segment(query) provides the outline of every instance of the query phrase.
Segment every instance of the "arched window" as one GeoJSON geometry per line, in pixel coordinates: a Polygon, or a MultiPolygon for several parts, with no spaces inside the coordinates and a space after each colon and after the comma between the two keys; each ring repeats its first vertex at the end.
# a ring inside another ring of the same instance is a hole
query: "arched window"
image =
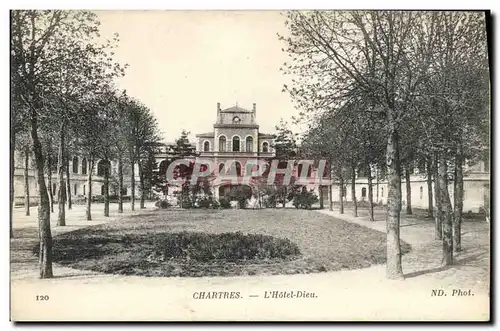
{"type": "Polygon", "coordinates": [[[77,184],[74,184],[74,195],[77,195],[77,184]]]}
{"type": "Polygon", "coordinates": [[[367,191],[365,187],[363,187],[361,193],[362,197],[365,198],[366,196],[366,191],[367,191]]]}
{"type": "Polygon", "coordinates": [[[82,171],[80,172],[85,175],[86,173],[87,175],[87,162],[86,158],[84,158],[82,159],[81,168],[82,171]]]}
{"type": "Polygon", "coordinates": [[[83,185],[83,195],[86,195],[86,185],[83,185]]]}
{"type": "Polygon", "coordinates": [[[238,136],[234,136],[232,140],[232,151],[240,151],[240,138],[238,136]]]}
{"type": "Polygon", "coordinates": [[[53,195],[56,195],[57,191],[57,184],[55,183],[53,183],[53,190],[52,191],[53,195]]]}
{"type": "Polygon", "coordinates": [[[237,161],[235,161],[229,164],[229,169],[226,170],[226,174],[233,176],[236,174],[236,176],[241,176],[241,163],[237,161]]]}
{"type": "Polygon", "coordinates": [[[423,188],[424,187],[420,186],[420,200],[424,199],[423,198],[423,188]]]}
{"type": "Polygon", "coordinates": [[[222,164],[219,164],[219,173],[224,173],[225,168],[225,164],[224,163],[220,163],[222,164]]]}
{"type": "Polygon", "coordinates": [[[382,186],[381,191],[381,197],[384,197],[384,189],[382,186]]]}
{"type": "Polygon", "coordinates": [[[226,137],[224,136],[220,136],[219,139],[219,151],[224,152],[226,151],[226,143],[227,145],[226,137]]]}
{"type": "Polygon", "coordinates": [[[263,152],[267,153],[269,150],[269,146],[268,142],[264,142],[262,145],[262,152],[263,152]]]}
{"type": "Polygon", "coordinates": [[[72,164],[72,169],[73,173],[77,174],[78,173],[78,169],[79,161],[78,157],[74,156],[76,157],[73,157],[72,164]]]}
{"type": "Polygon", "coordinates": [[[205,141],[204,144],[203,150],[206,152],[208,152],[210,149],[210,145],[209,141],[205,141]]]}
{"type": "Polygon", "coordinates": [[[249,152],[253,152],[253,137],[250,136],[246,138],[246,151],[249,152]]]}

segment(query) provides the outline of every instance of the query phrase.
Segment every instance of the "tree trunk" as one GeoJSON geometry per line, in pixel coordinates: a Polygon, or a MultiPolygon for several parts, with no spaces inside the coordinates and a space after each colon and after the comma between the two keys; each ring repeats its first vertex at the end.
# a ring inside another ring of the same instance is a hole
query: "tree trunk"
{"type": "Polygon", "coordinates": [[[368,166],[368,191],[369,209],[369,213],[370,221],[374,221],[374,215],[373,196],[373,182],[371,170],[370,166],[368,166]]]}
{"type": "Polygon", "coordinates": [[[323,209],[324,208],[323,193],[323,188],[322,190],[323,186],[321,185],[319,185],[319,193],[320,205],[320,209],[323,209]]]}
{"type": "Polygon", "coordinates": [[[454,185],[455,189],[454,200],[454,207],[453,230],[453,248],[455,252],[461,252],[461,227],[463,207],[463,165],[462,161],[461,150],[460,149],[455,162],[455,178],[454,185]]]}
{"type": "Polygon", "coordinates": [[[427,177],[428,197],[428,217],[432,219],[434,217],[433,212],[433,208],[434,208],[433,204],[433,200],[432,177],[433,179],[432,161],[430,157],[427,160],[427,177]]]}
{"type": "Polygon", "coordinates": [[[283,187],[283,198],[282,207],[285,208],[286,208],[286,202],[287,192],[287,188],[285,187],[283,187]]]}
{"type": "Polygon", "coordinates": [[[406,214],[408,215],[412,215],[411,193],[411,188],[410,173],[409,168],[410,167],[406,166],[405,173],[406,194],[406,214]]]}
{"type": "Polygon", "coordinates": [[[29,183],[29,155],[30,155],[29,151],[29,147],[26,147],[24,153],[24,199],[25,215],[28,216],[30,215],[30,202],[29,183]]]}
{"type": "Polygon", "coordinates": [[[386,161],[388,173],[388,209],[386,230],[387,232],[387,242],[386,253],[387,257],[386,272],[387,278],[392,279],[404,279],[402,270],[401,259],[400,236],[400,221],[401,199],[401,178],[399,154],[398,136],[392,116],[391,112],[388,112],[389,128],[389,134],[386,153],[386,161]]]}
{"type": "Polygon", "coordinates": [[[88,169],[87,184],[88,188],[87,190],[86,213],[86,217],[88,221],[92,220],[91,213],[92,193],[92,174],[94,166],[94,158],[92,155],[89,157],[88,164],[88,169]]]}
{"type": "Polygon", "coordinates": [[[47,157],[47,176],[48,182],[47,180],[48,185],[48,189],[50,202],[50,211],[51,213],[54,212],[54,198],[52,186],[52,162],[51,157],[49,154],[47,157]]]}
{"type": "Polygon", "coordinates": [[[439,161],[439,155],[437,152],[434,157],[434,176],[435,194],[434,194],[436,202],[435,228],[435,239],[440,240],[442,239],[442,212],[443,214],[440,193],[440,184],[438,167],[439,161]]]}
{"type": "Polygon", "coordinates": [[[339,209],[340,214],[344,214],[344,203],[343,199],[344,187],[344,182],[342,174],[341,174],[339,178],[339,184],[340,188],[339,193],[340,202],[339,209]]]}
{"type": "Polygon", "coordinates": [[[452,227],[452,217],[453,213],[450,199],[448,189],[447,169],[447,165],[446,160],[444,154],[440,157],[439,168],[439,187],[440,193],[439,197],[441,205],[443,209],[442,214],[443,219],[442,220],[443,246],[443,261],[445,265],[451,265],[453,262],[453,250],[452,227]]]}
{"type": "Polygon", "coordinates": [[[377,166],[376,173],[376,203],[378,204],[380,200],[379,199],[379,181],[378,168],[377,166]]]}
{"type": "Polygon", "coordinates": [[[32,110],[31,119],[31,136],[33,144],[33,150],[35,158],[36,170],[36,178],[38,186],[38,192],[39,196],[38,209],[39,237],[40,241],[39,254],[39,278],[53,278],[52,263],[52,238],[50,224],[50,204],[44,177],[44,164],[42,148],[38,135],[37,128],[37,120],[36,113],[32,110]]]}
{"type": "Polygon", "coordinates": [[[123,189],[123,163],[122,156],[123,155],[119,154],[118,159],[118,187],[119,191],[118,196],[118,213],[123,213],[123,193],[122,195],[123,189]]]}
{"type": "Polygon", "coordinates": [[[328,188],[329,209],[331,211],[333,211],[333,205],[332,188],[332,174],[331,163],[330,161],[329,168],[328,177],[329,181],[328,188]]]}
{"type": "Polygon", "coordinates": [[[356,171],[354,165],[352,168],[351,182],[352,180],[351,191],[353,206],[353,215],[354,217],[358,217],[358,213],[356,197],[355,185],[356,177],[356,171]]]}
{"type": "Polygon", "coordinates": [[[131,184],[130,182],[131,188],[131,210],[134,211],[135,209],[135,167],[135,163],[133,159],[131,161],[131,178],[130,176],[131,184]]]}
{"type": "Polygon", "coordinates": [[[141,194],[140,199],[140,209],[144,209],[145,207],[145,194],[146,196],[145,184],[144,175],[141,162],[138,162],[138,167],[140,183],[140,190],[141,194]]]}
{"type": "Polygon", "coordinates": [[[65,163],[66,173],[66,187],[67,197],[66,195],[68,206],[68,210],[71,210],[72,208],[72,202],[71,183],[70,178],[69,159],[69,155],[66,151],[65,163]]]}
{"type": "Polygon", "coordinates": [[[10,238],[13,238],[13,223],[14,201],[14,183],[15,161],[15,147],[16,139],[15,134],[13,129],[11,127],[10,146],[10,193],[10,203],[9,207],[10,209],[9,218],[10,234],[10,238]]]}
{"type": "Polygon", "coordinates": [[[109,185],[110,165],[109,161],[106,157],[105,159],[104,180],[104,215],[105,217],[109,217],[109,185]]]}
{"type": "Polygon", "coordinates": [[[58,215],[57,226],[65,226],[65,193],[66,183],[64,178],[65,164],[64,165],[65,153],[64,147],[65,141],[65,125],[66,124],[62,123],[60,129],[60,138],[58,156],[58,178],[59,182],[58,199],[58,215]]]}

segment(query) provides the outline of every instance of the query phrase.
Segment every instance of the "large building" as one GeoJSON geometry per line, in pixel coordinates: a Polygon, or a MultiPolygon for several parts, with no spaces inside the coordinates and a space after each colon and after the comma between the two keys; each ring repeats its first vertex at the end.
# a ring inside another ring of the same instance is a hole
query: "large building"
{"type": "MultiPolygon", "coordinates": [[[[89,171],[89,163],[86,157],[80,155],[76,155],[71,157],[69,161],[70,183],[71,194],[73,202],[84,201],[89,189],[87,180],[89,171]]],[[[14,205],[20,205],[24,204],[25,195],[24,190],[24,168],[25,158],[24,153],[15,151],[14,156],[14,205]]],[[[104,194],[104,174],[106,167],[105,161],[98,159],[92,171],[92,197],[100,196],[104,194]]],[[[27,177],[31,203],[35,203],[38,196],[38,187],[35,175],[34,159],[29,155],[27,177]]],[[[110,163],[111,174],[110,187],[110,196],[116,196],[118,188],[116,182],[113,180],[118,172],[118,162],[114,159],[110,163]]],[[[130,177],[131,169],[130,165],[125,164],[123,169],[124,175],[124,189],[123,194],[129,197],[131,192],[130,185],[130,177]]],[[[59,182],[56,171],[52,171],[50,188],[55,199],[57,201],[59,182]]],[[[138,169],[136,164],[135,175],[138,182],[138,169]]],[[[49,183],[46,179],[47,188],[49,189],[49,183]]],[[[139,192],[136,191],[136,197],[139,192]]]]}
{"type": "MultiPolygon", "coordinates": [[[[257,122],[257,108],[255,102],[251,110],[246,109],[237,105],[223,109],[217,102],[216,117],[212,132],[201,133],[196,135],[196,141],[188,145],[193,155],[209,161],[218,168],[218,172],[226,171],[225,165],[231,164],[236,168],[236,172],[239,178],[245,176],[247,160],[269,159],[275,157],[274,142],[274,135],[260,132],[257,122]]],[[[464,212],[480,212],[483,207],[489,205],[490,195],[490,173],[488,163],[482,161],[472,166],[465,166],[464,171],[464,212]]],[[[85,157],[75,155],[70,158],[69,166],[71,175],[71,193],[74,200],[83,199],[88,189],[87,185],[88,163],[85,157]]],[[[410,176],[411,190],[411,203],[414,208],[426,209],[429,203],[427,181],[424,174],[415,169],[414,173],[410,176]]],[[[16,205],[22,205],[24,200],[24,157],[16,151],[15,156],[14,191],[16,205]]],[[[176,143],[167,143],[157,145],[158,152],[155,157],[159,165],[160,172],[164,172],[168,163],[176,156],[173,147],[176,143]]],[[[97,160],[93,173],[92,196],[98,196],[103,194],[104,169],[102,160],[97,160]]],[[[373,182],[373,191],[374,201],[380,204],[387,204],[388,187],[386,182],[375,178],[373,182]]],[[[366,201],[368,197],[368,179],[358,172],[355,189],[357,201],[366,201]]],[[[211,189],[216,197],[227,196],[232,186],[240,184],[213,181],[211,189]]],[[[37,195],[37,190],[33,167],[29,160],[28,180],[31,196],[34,202],[37,195]]],[[[124,173],[124,196],[130,196],[130,167],[125,164],[124,173]]],[[[333,202],[338,202],[340,198],[340,185],[333,184],[331,193],[333,202]]],[[[343,198],[346,201],[352,201],[351,184],[345,184],[343,198]]],[[[52,177],[51,189],[57,200],[58,182],[55,172],[52,177]]],[[[404,178],[401,185],[403,205],[407,204],[406,185],[404,178]]],[[[326,206],[328,199],[328,186],[322,186],[322,195],[326,206]]],[[[111,161],[111,177],[116,176],[117,170],[117,161],[111,161]]],[[[110,191],[111,195],[118,194],[112,180],[110,191]]],[[[313,189],[319,194],[318,186],[308,185],[308,189],[313,189]]],[[[451,182],[449,189],[451,199],[453,199],[453,187],[451,182]]],[[[167,194],[172,194],[178,189],[172,188],[167,194]]],[[[138,179],[138,169],[135,169],[137,183],[138,179]]],[[[312,176],[316,176],[313,169],[312,176]]],[[[139,195],[138,189],[135,195],[139,195]]]]}
{"type": "MultiPolygon", "coordinates": [[[[463,211],[476,213],[481,212],[485,206],[489,206],[490,200],[490,174],[488,165],[485,161],[481,161],[473,165],[466,165],[464,168],[464,196],[463,211]]],[[[410,177],[411,203],[412,208],[427,209],[429,204],[428,186],[426,173],[415,168],[410,177]]],[[[375,178],[372,183],[373,187],[373,200],[380,204],[386,204],[388,197],[388,186],[386,181],[379,181],[375,178]]],[[[357,201],[368,201],[368,178],[358,174],[355,185],[356,197],[357,201]]],[[[407,186],[403,176],[401,186],[403,207],[407,204],[407,186]]],[[[351,184],[344,185],[344,201],[352,201],[351,184]]],[[[332,192],[333,201],[339,201],[340,195],[340,190],[339,185],[332,185],[332,192]]],[[[454,193],[453,182],[450,182],[448,189],[452,203],[454,193]]],[[[433,206],[436,207],[434,189],[434,185],[432,185],[433,191],[433,206]]]]}
{"type": "MultiPolygon", "coordinates": [[[[254,102],[252,110],[248,110],[237,105],[225,109],[221,109],[220,103],[217,103],[217,117],[211,132],[196,134],[196,150],[200,158],[210,160],[212,164],[217,165],[219,173],[224,170],[224,166],[234,160],[234,166],[238,176],[245,176],[246,164],[248,160],[267,159],[275,155],[273,147],[274,139],[274,135],[260,132],[257,122],[257,108],[254,102]]],[[[215,196],[224,196],[228,194],[232,185],[222,183],[218,183],[213,186],[215,196]]]]}

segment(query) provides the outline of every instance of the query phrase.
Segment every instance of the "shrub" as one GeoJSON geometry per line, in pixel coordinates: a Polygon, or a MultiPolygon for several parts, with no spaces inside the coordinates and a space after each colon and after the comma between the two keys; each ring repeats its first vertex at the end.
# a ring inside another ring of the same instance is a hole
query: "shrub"
{"type": "Polygon", "coordinates": [[[211,197],[203,196],[197,200],[197,206],[200,208],[209,208],[211,204],[211,197]]]}
{"type": "Polygon", "coordinates": [[[231,208],[231,204],[229,199],[224,198],[220,198],[222,199],[219,199],[219,202],[220,208],[225,209],[229,209],[231,208]]]}
{"type": "Polygon", "coordinates": [[[155,203],[155,207],[162,209],[166,209],[172,206],[170,204],[168,201],[164,200],[160,200],[155,203]]]}
{"type": "Polygon", "coordinates": [[[268,259],[285,259],[294,256],[300,255],[299,247],[288,239],[277,238],[270,236],[255,234],[244,234],[240,232],[231,233],[211,234],[184,231],[179,233],[164,233],[154,236],[152,243],[154,247],[156,256],[162,256],[162,260],[179,259],[200,262],[208,262],[214,260],[220,260],[232,262],[251,260],[268,259]]]}
{"type": "Polygon", "coordinates": [[[217,199],[213,198],[212,197],[211,202],[210,208],[215,209],[219,209],[221,207],[219,201],[217,199]]]}
{"type": "Polygon", "coordinates": [[[266,195],[268,196],[264,196],[262,200],[265,208],[276,208],[277,204],[277,200],[275,195],[266,195]]]}
{"type": "Polygon", "coordinates": [[[214,198],[210,195],[206,195],[199,198],[198,197],[197,203],[197,207],[202,208],[207,208],[218,209],[220,206],[219,202],[214,198]]]}
{"type": "Polygon", "coordinates": [[[245,197],[239,197],[235,199],[237,201],[238,205],[239,208],[241,209],[245,209],[247,207],[248,203],[248,199],[245,197]]]}
{"type": "Polygon", "coordinates": [[[193,199],[189,196],[183,196],[182,199],[182,205],[181,203],[182,208],[186,209],[190,209],[195,207],[195,205],[193,199]]]}
{"type": "Polygon", "coordinates": [[[246,208],[248,203],[248,199],[252,197],[252,191],[250,187],[249,186],[241,185],[237,185],[239,186],[232,187],[230,193],[231,200],[239,202],[238,203],[238,205],[240,209],[244,209],[246,208]]]}
{"type": "Polygon", "coordinates": [[[92,196],[92,202],[103,203],[104,203],[105,199],[103,195],[95,195],[97,196],[92,196]]]}
{"type": "Polygon", "coordinates": [[[293,204],[296,208],[311,209],[311,208],[313,204],[318,202],[319,201],[318,197],[314,192],[313,190],[308,191],[304,189],[299,193],[295,194],[293,200],[293,204]]]}

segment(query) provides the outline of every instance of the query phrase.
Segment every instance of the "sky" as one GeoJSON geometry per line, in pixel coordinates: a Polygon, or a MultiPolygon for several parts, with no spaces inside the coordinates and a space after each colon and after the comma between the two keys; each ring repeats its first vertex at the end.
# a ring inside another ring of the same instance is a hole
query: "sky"
{"type": "Polygon", "coordinates": [[[129,65],[125,76],[117,82],[119,88],[126,89],[128,94],[140,100],[154,112],[166,141],[174,141],[183,129],[190,130],[192,139],[196,133],[211,132],[216,118],[217,101],[221,103],[221,109],[228,108],[236,104],[247,109],[252,109],[252,104],[257,103],[257,122],[260,126],[260,132],[273,133],[281,118],[289,121],[292,116],[298,114],[288,94],[281,91],[284,85],[291,79],[278,70],[289,56],[281,50],[286,46],[278,38],[277,33],[286,34],[285,19],[278,11],[98,11],[101,23],[101,35],[111,37],[116,31],[121,38],[115,53],[116,60],[129,65]]]}

